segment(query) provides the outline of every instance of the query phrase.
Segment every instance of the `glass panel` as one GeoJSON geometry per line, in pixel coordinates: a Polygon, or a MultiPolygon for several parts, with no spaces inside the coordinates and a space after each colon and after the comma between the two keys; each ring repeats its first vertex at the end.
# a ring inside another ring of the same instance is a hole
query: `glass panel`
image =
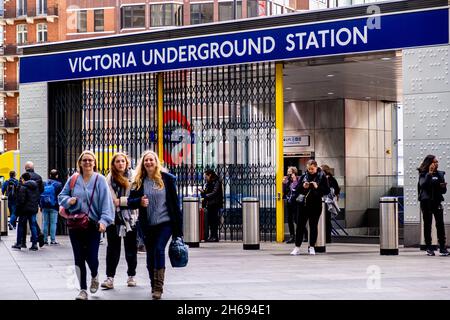
{"type": "Polygon", "coordinates": [[[94,30],[95,32],[99,32],[104,31],[104,10],[102,9],[98,10],[94,10],[94,30]]]}
{"type": "Polygon", "coordinates": [[[87,32],[87,11],[85,10],[82,10],[78,11],[78,19],[77,32],[80,33],[87,32]]]}
{"type": "MultiPolygon", "coordinates": [[[[234,18],[234,2],[232,1],[230,2],[219,2],[219,21],[233,20],[234,18]]],[[[237,19],[240,19],[242,16],[242,3],[241,1],[237,1],[237,19]]]]}
{"type": "Polygon", "coordinates": [[[191,24],[196,24],[209,23],[213,22],[213,3],[205,3],[203,4],[191,4],[191,24]]]}
{"type": "Polygon", "coordinates": [[[137,6],[132,6],[122,7],[122,28],[141,28],[145,27],[145,7],[144,5],[141,5],[137,6]]]}

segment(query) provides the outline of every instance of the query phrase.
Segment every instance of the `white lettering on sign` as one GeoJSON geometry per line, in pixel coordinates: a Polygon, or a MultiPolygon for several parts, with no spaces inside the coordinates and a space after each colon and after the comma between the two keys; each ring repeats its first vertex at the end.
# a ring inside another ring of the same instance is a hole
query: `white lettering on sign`
{"type": "Polygon", "coordinates": [[[329,47],[333,47],[337,44],[340,46],[346,46],[350,44],[356,45],[359,43],[368,44],[368,27],[364,26],[362,31],[357,27],[353,27],[353,29],[345,28],[341,28],[337,30],[333,29],[329,29],[316,31],[296,33],[295,34],[289,33],[286,37],[287,46],[284,48],[288,51],[301,50],[307,50],[311,48],[316,48],[316,49],[329,47]]]}
{"type": "Polygon", "coordinates": [[[310,136],[308,135],[304,135],[306,136],[284,136],[283,140],[284,144],[284,146],[288,147],[291,146],[309,146],[310,144],[310,136]]]}

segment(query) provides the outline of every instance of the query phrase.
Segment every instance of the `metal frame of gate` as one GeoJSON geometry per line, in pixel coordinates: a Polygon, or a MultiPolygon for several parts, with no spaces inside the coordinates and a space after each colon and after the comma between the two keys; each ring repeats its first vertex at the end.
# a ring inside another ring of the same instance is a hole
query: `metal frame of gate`
{"type": "Polygon", "coordinates": [[[189,195],[198,195],[197,188],[203,185],[203,171],[207,168],[213,169],[223,180],[225,199],[222,223],[220,227],[221,240],[242,240],[242,213],[241,198],[251,195],[260,199],[260,232],[262,241],[274,241],[276,236],[276,189],[275,176],[276,172],[275,87],[275,63],[260,63],[167,72],[159,75],[146,73],[49,84],[49,151],[50,167],[58,169],[63,178],[75,171],[77,158],[83,149],[93,150],[97,155],[99,172],[107,174],[111,157],[115,151],[126,151],[129,155],[134,168],[143,150],[151,149],[158,152],[159,137],[163,132],[164,164],[176,176],[180,198],[189,195]]]}

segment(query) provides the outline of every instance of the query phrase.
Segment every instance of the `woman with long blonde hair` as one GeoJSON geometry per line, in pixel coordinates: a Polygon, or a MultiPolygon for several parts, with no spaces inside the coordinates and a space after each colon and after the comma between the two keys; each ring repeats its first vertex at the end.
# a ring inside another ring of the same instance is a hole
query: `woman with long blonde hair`
{"type": "Polygon", "coordinates": [[[128,276],[127,285],[134,288],[137,284],[135,279],[137,263],[137,233],[136,228],[137,210],[131,210],[128,206],[128,196],[129,196],[133,179],[133,172],[130,167],[130,163],[128,157],[125,153],[119,152],[113,155],[110,165],[110,172],[106,178],[108,184],[111,192],[112,198],[115,208],[115,216],[114,225],[110,225],[106,230],[107,235],[106,274],[107,278],[101,285],[102,288],[109,289],[114,289],[114,278],[120,258],[121,248],[121,237],[124,241],[125,255],[128,268],[127,272],[128,276]]]}
{"type": "Polygon", "coordinates": [[[144,238],[147,254],[147,268],[151,283],[153,299],[160,299],[163,292],[164,279],[165,273],[165,248],[171,236],[174,238],[183,236],[182,231],[182,217],[176,187],[176,177],[164,171],[157,154],[152,151],[145,151],[142,155],[136,170],[136,174],[130,195],[128,199],[128,204],[130,208],[139,209],[139,222],[144,234],[144,238]]]}

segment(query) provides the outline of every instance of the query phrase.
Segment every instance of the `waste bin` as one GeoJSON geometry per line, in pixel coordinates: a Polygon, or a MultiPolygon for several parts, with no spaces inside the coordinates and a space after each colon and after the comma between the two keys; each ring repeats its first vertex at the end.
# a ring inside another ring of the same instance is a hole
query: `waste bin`
{"type": "Polygon", "coordinates": [[[381,197],[379,202],[380,206],[380,255],[398,255],[399,252],[398,247],[398,197],[381,197]]]}
{"type": "Polygon", "coordinates": [[[0,213],[0,236],[7,236],[8,234],[8,201],[6,196],[1,196],[0,213]]]}
{"type": "Polygon", "coordinates": [[[258,198],[250,197],[242,198],[243,229],[243,250],[260,250],[259,220],[259,202],[258,198]]]}
{"type": "MultiPolygon", "coordinates": [[[[437,250],[438,248],[437,230],[436,227],[434,216],[432,216],[432,226],[431,228],[432,246],[431,246],[433,250],[437,250]]],[[[420,212],[420,230],[421,234],[420,243],[420,250],[425,251],[427,248],[425,242],[424,233],[424,229],[422,212],[420,212]]]]}
{"type": "Polygon", "coordinates": [[[326,252],[326,205],[324,201],[322,199],[322,212],[319,219],[318,224],[318,233],[316,242],[315,247],[315,251],[319,253],[323,253],[326,252]]]}
{"type": "Polygon", "coordinates": [[[184,239],[185,243],[191,247],[199,247],[200,237],[199,214],[199,208],[200,198],[196,197],[183,197],[183,229],[184,239]]]}

